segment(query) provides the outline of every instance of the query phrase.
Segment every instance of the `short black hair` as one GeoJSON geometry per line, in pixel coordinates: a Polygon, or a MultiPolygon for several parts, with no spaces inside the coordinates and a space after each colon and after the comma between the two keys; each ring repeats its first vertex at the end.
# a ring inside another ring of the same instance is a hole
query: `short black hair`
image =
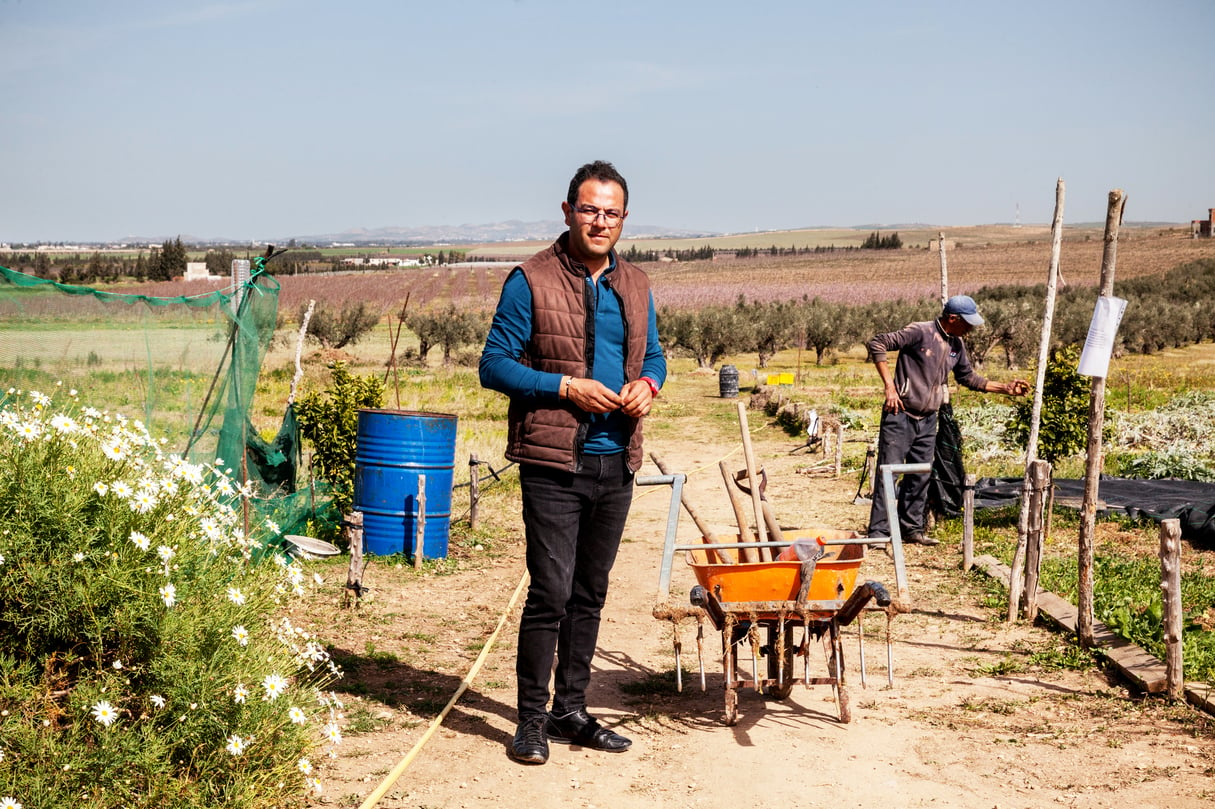
{"type": "Polygon", "coordinates": [[[628,185],[624,178],[610,162],[602,161],[593,161],[580,167],[575,174],[570,183],[567,195],[567,201],[570,206],[576,205],[579,190],[581,185],[588,180],[596,180],[602,182],[614,182],[620,185],[624,193],[624,209],[628,211],[628,185]]]}

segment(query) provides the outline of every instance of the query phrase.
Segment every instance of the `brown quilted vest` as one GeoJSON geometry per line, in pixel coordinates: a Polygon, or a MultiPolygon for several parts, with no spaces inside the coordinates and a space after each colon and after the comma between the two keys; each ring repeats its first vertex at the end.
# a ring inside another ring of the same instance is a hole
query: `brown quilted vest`
{"type": "MultiPolygon", "coordinates": [[[[587,378],[594,355],[593,309],[589,308],[585,267],[571,259],[566,250],[569,234],[563,234],[552,246],[520,265],[532,292],[532,336],[519,361],[538,370],[587,378]]],[[[586,413],[564,399],[512,399],[508,411],[508,437],[505,457],[515,462],[529,463],[576,471],[586,431],[586,413]]],[[[649,281],[643,271],[618,257],[615,270],[600,277],[599,283],[619,296],[626,335],[626,380],[633,381],[640,377],[646,349],[649,306],[649,281]]],[[[642,463],[642,431],[640,419],[627,419],[627,465],[635,473],[642,463]]]]}

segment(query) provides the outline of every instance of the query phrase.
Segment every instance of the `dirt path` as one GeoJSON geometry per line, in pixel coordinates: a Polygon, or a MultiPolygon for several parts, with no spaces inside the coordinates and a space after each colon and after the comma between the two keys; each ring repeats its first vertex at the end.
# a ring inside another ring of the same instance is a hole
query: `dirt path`
{"type": "MultiPolygon", "coordinates": [[[[1040,671],[1028,659],[1032,651],[1059,643],[1045,628],[1003,625],[983,603],[982,586],[958,572],[958,547],[908,548],[908,570],[914,610],[893,620],[894,686],[888,687],[882,615],[866,617],[867,686],[860,685],[856,634],[849,628],[845,645],[852,723],[837,723],[830,687],[797,685],[788,699],[777,702],[743,690],[736,726],[724,726],[719,633],[706,626],[707,691],[700,691],[694,628],[683,628],[684,693],[673,693],[671,626],[652,617],[670,489],[640,488],[613,577],[589,699],[591,711],[635,741],[631,751],[617,755],[555,745],[547,766],[521,766],[509,760],[505,751],[514,729],[513,649],[517,607],[473,685],[378,807],[501,807],[615,809],[662,807],[1059,807],[1209,807],[1215,798],[1215,740],[1208,720],[1188,708],[1128,699],[1125,687],[1095,672],[1040,671]]],[[[347,640],[338,655],[351,672],[347,710],[349,728],[339,757],[321,766],[325,792],[316,806],[359,806],[414,744],[465,675],[522,575],[521,548],[481,571],[394,583],[391,569],[368,569],[374,596],[357,616],[333,610],[312,617],[347,640]],[[432,661],[445,653],[451,665],[444,671],[432,661]]],[[[755,449],[771,478],[769,491],[784,525],[858,528],[866,521],[866,507],[853,505],[856,477],[838,481],[797,473],[815,459],[787,452],[796,443],[771,429],[755,435],[755,449]]],[[[721,457],[742,468],[735,443],[712,445],[689,437],[651,441],[672,468],[690,474],[688,492],[708,520],[725,531],[733,521],[716,466],[721,457]]],[[[869,553],[862,575],[894,586],[893,570],[883,553],[869,553]]],[[[677,559],[674,599],[683,599],[694,580],[677,559]]],[[[691,541],[697,533],[686,514],[680,514],[680,540],[691,541]]],[[[330,567],[329,579],[345,575],[330,567]]]]}

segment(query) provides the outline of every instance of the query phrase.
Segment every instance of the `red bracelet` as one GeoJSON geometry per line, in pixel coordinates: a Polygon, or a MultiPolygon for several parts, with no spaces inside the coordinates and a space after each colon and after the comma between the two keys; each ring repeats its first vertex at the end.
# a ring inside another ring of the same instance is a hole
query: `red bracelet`
{"type": "Polygon", "coordinates": [[[659,387],[655,380],[647,376],[642,376],[639,380],[647,383],[651,391],[652,397],[657,397],[659,394],[659,387]]]}

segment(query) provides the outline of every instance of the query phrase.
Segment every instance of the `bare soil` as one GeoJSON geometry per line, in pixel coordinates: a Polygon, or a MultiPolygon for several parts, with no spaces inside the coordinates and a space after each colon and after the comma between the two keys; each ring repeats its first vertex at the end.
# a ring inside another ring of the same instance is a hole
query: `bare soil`
{"type": "MultiPolygon", "coordinates": [[[[1210,807],[1215,797],[1215,740],[1210,719],[1186,706],[1140,697],[1102,671],[1046,670],[1032,663],[1033,652],[1061,646],[1063,639],[1046,627],[1003,623],[980,574],[962,575],[957,544],[906,548],[913,609],[890,622],[893,671],[887,669],[884,614],[866,615],[864,684],[855,626],[845,630],[845,658],[852,722],[840,724],[830,687],[799,685],[782,701],[742,690],[737,725],[724,725],[720,633],[705,624],[705,691],[700,690],[695,623],[682,626],[684,692],[674,691],[673,625],[653,617],[670,488],[640,487],[628,525],[604,617],[589,698],[590,711],[635,742],[628,752],[616,755],[556,744],[546,766],[523,766],[505,754],[515,727],[513,672],[517,603],[470,688],[376,805],[382,807],[502,807],[614,809],[705,806],[904,807],[1210,807]]],[[[500,516],[505,527],[481,558],[463,558],[454,573],[424,575],[373,558],[363,582],[372,589],[358,610],[338,607],[345,562],[316,563],[329,585],[307,616],[345,666],[346,731],[339,755],[320,764],[325,790],[314,806],[360,806],[414,746],[469,672],[524,573],[516,493],[500,516]]],[[[755,453],[770,476],[768,491],[784,526],[863,528],[868,506],[855,504],[856,474],[836,480],[813,471],[825,458],[791,451],[799,441],[751,416],[755,453]]],[[[734,523],[716,463],[721,459],[742,469],[741,442],[726,436],[725,419],[678,419],[678,406],[668,403],[668,425],[646,439],[672,469],[689,474],[688,496],[716,530],[729,531],[734,523]]],[[[886,554],[870,551],[861,574],[894,588],[894,572],[886,554]]],[[[677,558],[671,601],[683,602],[694,579],[677,558]]],[[[694,541],[699,533],[683,512],[679,516],[679,541],[694,541]]],[[[824,656],[811,651],[812,676],[826,674],[824,656]]]]}

